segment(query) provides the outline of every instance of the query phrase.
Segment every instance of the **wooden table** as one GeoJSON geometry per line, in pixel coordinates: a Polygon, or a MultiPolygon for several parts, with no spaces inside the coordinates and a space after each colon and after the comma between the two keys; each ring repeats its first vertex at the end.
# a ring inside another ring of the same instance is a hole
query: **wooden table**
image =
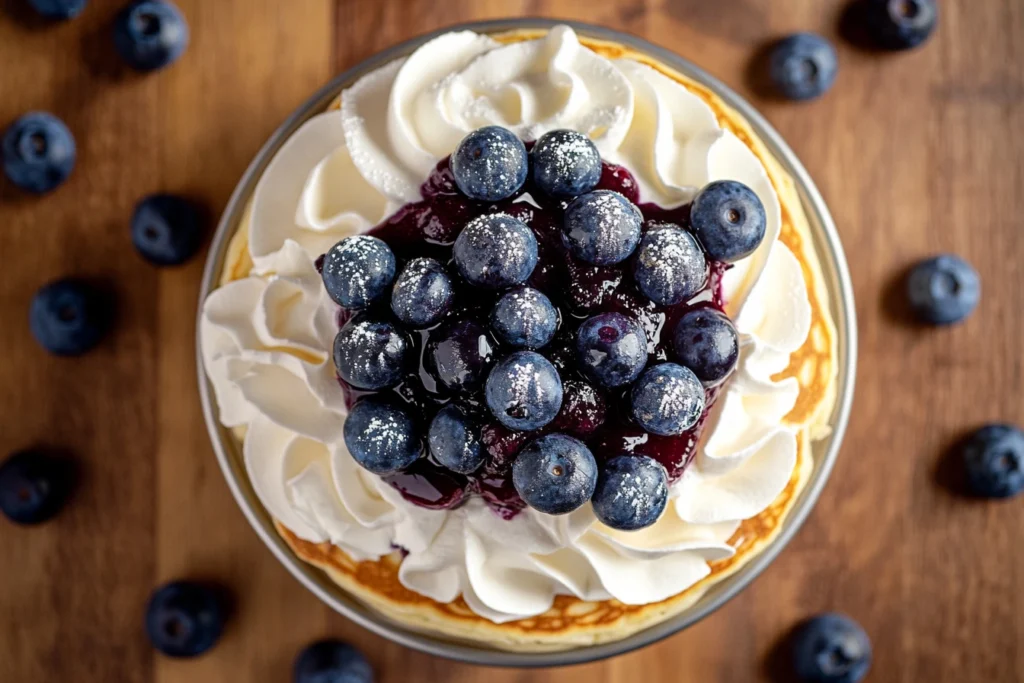
{"type": "Polygon", "coordinates": [[[341,636],[365,648],[385,683],[699,681],[703,683],[766,680],[772,645],[796,620],[823,610],[845,610],[863,623],[876,645],[872,681],[1013,681],[1024,677],[1024,499],[994,504],[965,500],[945,485],[948,446],[968,428],[993,419],[1024,422],[1021,313],[1024,303],[1024,5],[1017,0],[946,0],[939,32],[923,49],[902,55],[868,55],[838,40],[836,0],[628,0],[435,0],[178,0],[191,24],[193,43],[178,65],[152,76],[128,74],[113,57],[107,28],[120,1],[93,0],[79,20],[52,26],[31,21],[15,0],[0,3],[0,128],[28,109],[50,110],[62,117],[76,134],[80,157],[71,181],[50,196],[34,199],[0,183],[0,344],[10,360],[0,365],[0,453],[43,443],[73,450],[84,464],[84,478],[73,503],[52,524],[22,529],[0,520],[0,682],[288,682],[294,654],[314,637],[341,636]],[[200,414],[195,377],[194,320],[202,257],[181,268],[155,269],[134,254],[127,229],[132,206],[145,192],[170,191],[195,196],[218,213],[256,150],[289,112],[338,71],[400,40],[453,22],[522,14],[576,18],[637,33],[689,57],[753,100],[796,149],[831,206],[850,259],[860,325],[858,389],[850,430],[837,468],[809,522],[779,559],[750,589],[695,628],[639,653],[584,667],[543,672],[488,671],[417,654],[368,634],[323,606],[271,557],[239,512],[218,470],[200,414]],[[143,606],[153,585],[177,577],[211,578],[232,587],[238,599],[236,615],[217,649],[194,662],[172,661],[152,653],[142,632],[143,606]],[[109,341],[81,359],[54,359],[34,344],[26,324],[28,301],[42,282],[66,274],[99,277],[117,287],[120,321],[109,341]],[[758,97],[744,79],[750,57],[768,39],[797,30],[815,30],[837,40],[842,70],[833,92],[811,104],[777,103],[758,97]],[[983,278],[983,302],[967,324],[940,331],[908,327],[897,313],[899,273],[914,260],[939,251],[957,252],[975,263],[983,278]]]}

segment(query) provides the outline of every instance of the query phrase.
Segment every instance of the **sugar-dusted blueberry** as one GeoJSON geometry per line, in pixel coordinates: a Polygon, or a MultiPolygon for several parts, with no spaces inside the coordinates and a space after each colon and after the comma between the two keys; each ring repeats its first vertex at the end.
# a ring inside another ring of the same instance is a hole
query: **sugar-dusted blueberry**
{"type": "Polygon", "coordinates": [[[66,20],[71,19],[79,15],[87,4],[88,0],[28,0],[33,9],[39,14],[47,19],[58,20],[66,20]]]}
{"type": "Polygon", "coordinates": [[[321,275],[327,292],[335,302],[346,309],[355,310],[365,308],[386,294],[394,279],[396,270],[396,259],[388,245],[378,238],[366,235],[357,235],[344,238],[333,246],[324,257],[321,275]]]}
{"type": "Polygon", "coordinates": [[[967,475],[967,481],[972,492],[979,496],[993,498],[1005,498],[1014,496],[1024,491],[1024,433],[1018,427],[1007,424],[989,424],[975,431],[966,440],[963,445],[962,455],[967,475]]]}
{"type": "Polygon", "coordinates": [[[458,188],[467,196],[475,200],[493,202],[509,198],[521,189],[526,180],[528,169],[528,157],[524,143],[512,132],[499,126],[487,126],[470,133],[460,142],[451,156],[451,170],[458,188]]]}
{"type": "Polygon", "coordinates": [[[712,386],[724,380],[735,368],[739,357],[739,346],[738,333],[732,321],[723,313],[712,308],[702,307],[688,311],[677,321],[673,336],[673,348],[681,364],[688,368],[707,386],[712,386]]]}
{"type": "Polygon", "coordinates": [[[912,311],[922,322],[939,325],[951,324],[962,321],[973,312],[980,300],[981,287],[979,275],[970,264],[956,255],[941,255],[920,262],[913,267],[907,279],[907,293],[912,311]]]}
{"type": "Polygon", "coordinates": [[[183,263],[195,255],[203,241],[203,225],[200,211],[193,203],[179,196],[166,194],[145,196],[136,206],[131,219],[131,232],[133,244],[138,252],[145,258],[156,265],[177,265],[183,263]]]}
{"type": "Polygon", "coordinates": [[[41,346],[54,355],[69,356],[80,355],[96,346],[109,330],[113,319],[112,301],[103,291],[84,281],[73,279],[63,279],[48,284],[39,289],[31,302],[29,315],[32,334],[41,346]]]}
{"type": "Polygon", "coordinates": [[[41,194],[52,191],[68,178],[74,167],[77,154],[75,139],[63,121],[51,114],[43,112],[31,112],[14,121],[5,131],[2,140],[2,159],[4,173],[13,185],[32,193],[41,194]]]}
{"type": "Polygon", "coordinates": [[[689,300],[703,288],[708,276],[708,267],[704,254],[695,238],[687,231],[674,224],[651,222],[638,248],[634,268],[634,277],[638,287],[647,298],[660,305],[673,305],[689,300]]]}
{"type": "Polygon", "coordinates": [[[715,260],[731,263],[739,260],[753,253],[763,240],[766,230],[766,215],[764,206],[754,191],[740,182],[726,180],[712,182],[703,188],[694,199],[691,208],[691,225],[697,237],[709,256],[715,260]]]}
{"type": "Polygon", "coordinates": [[[477,470],[484,462],[486,454],[480,439],[480,426],[462,408],[450,402],[438,412],[431,422],[428,432],[428,443],[431,454],[442,465],[448,469],[463,474],[468,474],[477,470]]]}
{"type": "Polygon", "coordinates": [[[531,507],[541,512],[554,515],[570,513],[590,500],[597,482],[598,470],[596,460],[588,448],[580,440],[561,434],[548,434],[532,441],[520,451],[513,466],[513,483],[521,498],[531,507]]]}
{"type": "Polygon", "coordinates": [[[453,298],[453,291],[451,281],[443,266],[432,258],[417,258],[407,263],[397,278],[392,289],[391,307],[396,316],[404,323],[417,329],[428,327],[438,322],[449,309],[453,298]]]}
{"type": "Polygon", "coordinates": [[[393,386],[398,383],[409,368],[413,354],[413,347],[407,335],[391,322],[373,317],[367,314],[361,314],[354,317],[345,324],[336,336],[333,345],[333,357],[338,374],[345,382],[359,389],[377,390],[393,386]]]}
{"type": "Polygon", "coordinates": [[[481,388],[494,361],[495,344],[486,327],[478,321],[470,319],[449,321],[430,331],[424,356],[424,366],[427,372],[438,384],[440,389],[453,394],[469,393],[481,388]]]}
{"type": "Polygon", "coordinates": [[[527,225],[512,216],[498,213],[482,215],[469,222],[456,239],[453,252],[456,265],[462,276],[470,283],[489,288],[499,289],[526,282],[538,262],[538,245],[535,235],[527,225]]]}
{"type": "Polygon", "coordinates": [[[701,382],[690,369],[673,363],[661,363],[646,370],[635,382],[630,393],[632,415],[642,428],[651,433],[663,436],[674,436],[680,434],[696,424],[705,407],[705,393],[701,382]]]}
{"type": "Polygon", "coordinates": [[[74,485],[74,469],[70,462],[43,452],[29,450],[15,453],[0,464],[0,511],[11,521],[24,525],[36,524],[49,520],[57,514],[66,502],[74,485]]]}
{"type": "Polygon", "coordinates": [[[858,683],[867,675],[872,659],[872,648],[867,635],[860,625],[845,615],[830,613],[817,616],[805,622],[794,631],[791,642],[793,673],[799,683],[858,683]]]}
{"type": "Polygon", "coordinates": [[[536,430],[551,422],[559,412],[563,396],[563,389],[560,376],[554,366],[540,354],[530,351],[516,351],[495,365],[488,376],[485,387],[485,396],[488,407],[497,420],[508,428],[525,431],[536,430]]]}
{"type": "Polygon", "coordinates": [[[212,648],[221,636],[226,618],[225,602],[219,590],[203,584],[189,581],[176,581],[158,588],[151,596],[147,606],[145,618],[146,632],[153,647],[167,656],[178,658],[187,658],[199,656],[212,648]]]}
{"type": "Polygon", "coordinates": [[[576,345],[577,358],[583,370],[600,384],[606,387],[622,386],[631,382],[641,373],[647,361],[647,339],[643,328],[636,319],[617,312],[609,312],[593,316],[584,321],[577,330],[576,345]]]}
{"type": "Polygon", "coordinates": [[[168,66],[182,56],[189,42],[189,27],[181,11],[169,0],[137,0],[124,7],[115,19],[113,36],[115,49],[127,65],[139,71],[152,71],[168,66]]]}
{"type": "Polygon", "coordinates": [[[668,476],[664,466],[648,456],[625,453],[610,459],[601,466],[596,487],[592,499],[594,513],[602,523],[614,529],[625,531],[639,530],[655,523],[665,509],[668,498],[668,476]]]}
{"type": "Polygon", "coordinates": [[[383,475],[392,474],[409,466],[421,456],[422,452],[419,433],[414,420],[407,409],[383,398],[371,396],[358,400],[346,418],[343,430],[345,444],[355,461],[364,468],[376,474],[383,475]]]}
{"type": "Polygon", "coordinates": [[[322,640],[308,646],[301,651],[294,664],[292,683],[374,683],[373,669],[363,653],[350,644],[335,640],[322,640]]]}
{"type": "Polygon", "coordinates": [[[639,210],[621,194],[608,190],[597,190],[575,198],[566,209],[562,229],[562,240],[566,248],[580,260],[597,265],[609,265],[621,262],[631,256],[641,237],[642,216],[639,210]]]}
{"type": "Polygon", "coordinates": [[[531,151],[532,169],[532,178],[537,187],[549,196],[561,198],[573,197],[592,191],[601,179],[602,167],[601,157],[596,147],[589,137],[576,131],[563,129],[548,132],[540,137],[531,151]]]}
{"type": "Polygon", "coordinates": [[[555,334],[558,323],[558,312],[547,296],[538,290],[528,287],[519,287],[506,292],[498,301],[491,313],[490,320],[492,329],[499,340],[512,346],[533,349],[542,347],[549,343],[555,334]]]}
{"type": "Polygon", "coordinates": [[[806,100],[821,96],[830,89],[834,82],[838,71],[838,59],[835,49],[829,41],[821,36],[811,33],[797,33],[781,40],[772,48],[769,58],[769,73],[774,84],[781,94],[789,99],[806,100]]]}
{"type": "Polygon", "coordinates": [[[855,8],[864,22],[867,33],[874,44],[878,47],[890,50],[904,50],[916,47],[924,43],[933,33],[937,25],[939,13],[937,0],[859,0],[859,6],[855,8]]]}

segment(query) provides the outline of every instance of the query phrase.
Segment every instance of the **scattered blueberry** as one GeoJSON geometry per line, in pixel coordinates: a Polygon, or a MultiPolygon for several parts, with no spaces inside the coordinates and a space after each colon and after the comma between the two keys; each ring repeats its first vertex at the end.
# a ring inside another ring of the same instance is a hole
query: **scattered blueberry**
{"type": "Polygon", "coordinates": [[[428,433],[428,443],[431,454],[442,465],[448,469],[459,473],[468,474],[478,469],[484,462],[486,453],[480,442],[480,427],[457,405],[449,403],[436,414],[430,425],[428,433]]]}
{"type": "Polygon", "coordinates": [[[419,434],[413,419],[405,409],[377,397],[367,397],[359,400],[351,409],[345,421],[343,432],[345,444],[353,458],[364,468],[379,475],[392,474],[409,466],[421,456],[422,452],[419,434]]]}
{"type": "Polygon", "coordinates": [[[115,49],[127,65],[139,71],[154,71],[170,65],[184,53],[189,41],[189,30],[187,22],[178,8],[167,0],[136,0],[124,8],[115,18],[113,35],[115,49]]]}
{"type": "Polygon", "coordinates": [[[397,278],[392,289],[391,307],[396,316],[404,323],[415,328],[429,327],[438,322],[451,306],[453,295],[451,281],[441,264],[430,258],[416,258],[408,263],[397,278]]]}
{"type": "Polygon", "coordinates": [[[866,28],[875,44],[879,47],[891,50],[903,50],[917,47],[926,41],[933,33],[938,21],[938,0],[862,0],[862,9],[866,28]]]}
{"type": "Polygon", "coordinates": [[[621,262],[631,255],[639,242],[641,234],[642,216],[639,210],[621,194],[610,190],[597,190],[576,198],[566,208],[562,230],[562,240],[566,248],[575,256],[585,262],[597,265],[609,265],[621,262]]]}
{"type": "Polygon", "coordinates": [[[835,49],[827,39],[812,33],[798,33],[782,39],[771,50],[769,65],[771,79],[782,95],[793,100],[806,100],[819,97],[831,88],[836,78],[838,67],[838,59],[835,49]]]}
{"type": "Polygon", "coordinates": [[[832,613],[817,616],[801,625],[793,635],[792,646],[794,672],[799,683],[856,683],[865,677],[870,667],[872,656],[871,645],[867,635],[858,624],[846,616],[832,613]]]}
{"type": "Polygon", "coordinates": [[[395,256],[385,242],[375,237],[364,235],[345,237],[333,246],[324,257],[321,275],[328,294],[335,302],[346,309],[355,310],[365,308],[378,299],[385,295],[395,276],[396,268],[395,256]]]}
{"type": "Polygon", "coordinates": [[[132,216],[131,227],[133,244],[143,257],[158,265],[178,265],[190,259],[198,250],[202,243],[203,235],[201,216],[196,207],[185,199],[173,195],[160,194],[148,196],[138,203],[132,216]]]}
{"type": "Polygon", "coordinates": [[[666,507],[668,498],[668,475],[664,467],[654,459],[644,455],[622,454],[609,460],[601,466],[592,500],[594,513],[601,522],[614,529],[626,531],[639,530],[655,523],[666,507]]]}
{"type": "Polygon", "coordinates": [[[222,598],[214,589],[201,584],[185,581],[179,581],[164,585],[154,592],[149,601],[145,616],[146,630],[153,647],[168,656],[180,658],[196,657],[211,649],[221,636],[226,616],[222,598]]]}
{"type": "Polygon", "coordinates": [[[695,238],[688,232],[675,225],[663,223],[651,223],[639,246],[634,267],[634,278],[641,292],[652,301],[660,305],[673,305],[689,300],[703,288],[708,276],[708,267],[703,253],[695,238]]]}
{"type": "Polygon", "coordinates": [[[513,464],[513,484],[520,496],[527,505],[541,512],[554,515],[568,513],[580,507],[590,499],[594,491],[598,476],[596,460],[588,448],[577,439],[561,434],[549,434],[534,440],[521,450],[513,464]]]}
{"type": "Polygon", "coordinates": [[[600,384],[607,387],[615,387],[630,383],[640,374],[646,364],[648,355],[646,334],[638,321],[631,317],[615,312],[610,312],[594,316],[584,321],[577,331],[576,345],[577,357],[582,368],[600,384]]]}
{"type": "Polygon", "coordinates": [[[542,347],[549,343],[555,334],[558,323],[558,313],[548,297],[536,289],[525,287],[521,287],[505,293],[498,301],[491,314],[491,326],[497,338],[504,343],[517,347],[534,349],[542,347]]]}
{"type": "Polygon", "coordinates": [[[537,187],[551,197],[567,198],[576,196],[592,191],[600,180],[602,171],[602,163],[600,155],[594,143],[584,134],[571,130],[555,130],[540,136],[531,152],[533,180],[537,187]]]}
{"type": "Polygon", "coordinates": [[[63,122],[51,114],[43,112],[32,112],[22,116],[11,124],[4,133],[2,141],[2,156],[4,173],[12,184],[26,191],[41,194],[52,191],[66,180],[72,171],[76,160],[76,145],[73,135],[63,122]]]}
{"type": "Polygon", "coordinates": [[[704,187],[694,199],[691,208],[691,224],[697,237],[709,256],[715,260],[731,263],[739,260],[753,253],[764,238],[766,230],[766,214],[763,204],[754,191],[742,183],[727,180],[713,182],[704,187]]]}
{"type": "Polygon", "coordinates": [[[459,271],[468,282],[488,288],[502,288],[523,283],[531,275],[538,261],[538,247],[536,237],[528,226],[517,219],[505,214],[487,214],[476,218],[469,222],[456,239],[454,246],[454,260],[459,271]]]}
{"type": "Polygon", "coordinates": [[[732,321],[724,314],[712,308],[696,308],[685,313],[676,323],[673,338],[673,348],[682,365],[690,369],[706,386],[712,386],[724,380],[736,366],[739,355],[738,333],[732,321]]]}
{"type": "Polygon", "coordinates": [[[942,255],[918,263],[910,272],[907,282],[907,288],[910,305],[915,315],[923,322],[940,325],[960,322],[973,312],[980,300],[980,279],[973,267],[961,258],[953,255],[942,255]]]}
{"type": "Polygon", "coordinates": [[[1024,432],[1012,425],[1004,424],[991,424],[983,427],[972,433],[964,445],[962,453],[971,490],[977,495],[992,498],[1005,498],[1017,495],[1024,489],[1024,432]]]}
{"type": "Polygon", "coordinates": [[[362,313],[348,321],[336,335],[333,345],[333,357],[337,371],[342,380],[359,389],[376,390],[393,386],[399,382],[410,365],[413,349],[410,340],[398,327],[389,321],[376,319],[362,313]]]}
{"type": "Polygon", "coordinates": [[[475,391],[482,386],[494,360],[494,344],[486,328],[475,320],[464,319],[451,321],[430,332],[424,356],[424,367],[441,388],[452,394],[462,394],[475,391]]]}
{"type": "Polygon", "coordinates": [[[53,354],[64,356],[80,355],[96,346],[109,329],[112,321],[111,304],[105,294],[86,282],[73,279],[63,279],[48,284],[39,289],[32,300],[30,308],[30,326],[33,335],[40,345],[53,354]]]}
{"type": "Polygon", "coordinates": [[[294,665],[293,683],[373,683],[374,679],[372,668],[363,654],[353,646],[336,640],[323,640],[310,645],[301,652],[294,665]]]}
{"type": "Polygon", "coordinates": [[[630,396],[632,416],[646,431],[663,436],[672,436],[680,434],[695,425],[704,409],[705,393],[701,382],[690,369],[673,363],[662,363],[646,370],[632,387],[630,396]]]}
{"type": "Polygon", "coordinates": [[[563,387],[557,370],[546,358],[532,351],[517,351],[502,360],[491,371],[485,384],[485,396],[487,405],[496,418],[507,428],[525,431],[539,429],[553,420],[559,412],[563,396],[563,387]]]}
{"type": "Polygon", "coordinates": [[[36,12],[47,19],[62,20],[72,19],[80,14],[86,5],[88,0],[29,0],[29,3],[36,12]]]}
{"type": "Polygon", "coordinates": [[[512,132],[499,126],[487,126],[471,133],[462,140],[451,155],[451,170],[457,185],[464,195],[472,199],[491,202],[507,199],[517,192],[525,183],[528,169],[528,158],[524,143],[512,132]]]}
{"type": "Polygon", "coordinates": [[[36,524],[49,520],[59,512],[69,496],[73,483],[73,468],[66,462],[44,453],[33,451],[23,451],[12,455],[0,465],[0,510],[11,521],[22,524],[36,524]]]}

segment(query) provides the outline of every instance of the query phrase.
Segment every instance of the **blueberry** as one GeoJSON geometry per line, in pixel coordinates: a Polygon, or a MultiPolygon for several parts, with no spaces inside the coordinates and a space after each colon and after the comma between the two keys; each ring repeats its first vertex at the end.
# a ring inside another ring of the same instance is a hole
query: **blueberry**
{"type": "Polygon", "coordinates": [[[112,321],[112,310],[111,303],[105,294],[88,283],[73,279],[63,279],[48,284],[39,289],[31,302],[29,315],[32,334],[40,345],[53,354],[64,356],[80,355],[96,346],[109,329],[112,321]]]}
{"type": "Polygon", "coordinates": [[[555,334],[558,323],[558,313],[548,297],[539,291],[528,287],[521,287],[505,293],[498,301],[491,314],[491,327],[498,339],[511,346],[534,349],[542,347],[549,343],[555,334]]]}
{"type": "Polygon", "coordinates": [[[513,465],[513,483],[522,500],[531,507],[541,512],[554,515],[565,514],[579,508],[590,499],[594,491],[598,476],[596,460],[589,449],[579,440],[562,434],[550,434],[534,440],[521,450],[513,465]]]}
{"type": "Polygon", "coordinates": [[[615,387],[630,383],[640,374],[646,364],[648,355],[646,334],[638,321],[631,317],[619,313],[611,312],[597,315],[586,320],[577,331],[576,345],[577,357],[582,368],[599,383],[607,387],[615,387]]]}
{"type": "Polygon", "coordinates": [[[485,396],[487,405],[496,418],[507,428],[525,431],[536,430],[551,422],[559,412],[563,396],[563,387],[557,370],[546,358],[533,351],[517,351],[502,360],[491,371],[485,384],[485,396]]]}
{"type": "Polygon", "coordinates": [[[789,99],[806,100],[819,97],[831,88],[836,78],[838,67],[838,59],[835,49],[827,39],[812,33],[797,33],[781,40],[772,48],[769,59],[769,70],[772,81],[781,94],[789,99]]]}
{"type": "Polygon", "coordinates": [[[367,397],[359,400],[351,409],[345,421],[343,432],[345,444],[354,460],[367,470],[380,475],[392,474],[409,466],[422,455],[419,433],[413,419],[405,409],[378,397],[367,397]]]}
{"type": "Polygon", "coordinates": [[[922,322],[940,325],[960,322],[973,312],[980,300],[980,280],[976,271],[965,260],[953,255],[942,255],[917,263],[910,272],[907,282],[908,297],[912,311],[922,322]]]}
{"type": "Polygon", "coordinates": [[[687,312],[676,323],[673,338],[673,348],[682,365],[688,368],[707,386],[712,386],[724,380],[733,370],[737,364],[739,353],[738,333],[733,323],[725,314],[712,308],[697,308],[687,312]]]}
{"type": "Polygon", "coordinates": [[[453,297],[451,281],[442,265],[432,258],[416,258],[408,263],[397,278],[392,289],[391,307],[396,316],[404,323],[415,328],[423,328],[432,326],[449,310],[453,297]]]}
{"type": "Polygon", "coordinates": [[[377,390],[393,386],[399,382],[409,367],[413,354],[413,347],[407,336],[393,323],[361,314],[348,321],[336,335],[333,345],[333,357],[337,371],[342,380],[356,388],[370,390],[377,390]]]}
{"type": "Polygon", "coordinates": [[[470,133],[460,142],[451,156],[450,165],[456,184],[463,194],[472,199],[490,202],[506,199],[518,192],[525,182],[528,169],[528,158],[524,143],[512,132],[499,126],[487,126],[470,133]]]}
{"type": "Polygon", "coordinates": [[[424,356],[424,368],[439,383],[440,387],[450,393],[459,394],[469,393],[481,388],[494,360],[494,344],[486,328],[475,320],[466,319],[451,321],[430,332],[424,356]]]}
{"type": "Polygon", "coordinates": [[[333,246],[324,257],[321,275],[328,294],[335,302],[346,309],[355,310],[365,308],[386,294],[395,276],[396,268],[395,256],[386,243],[379,239],[368,235],[358,235],[344,238],[333,246]]]}
{"type": "Polygon", "coordinates": [[[856,683],[865,677],[870,667],[872,656],[871,645],[866,633],[858,624],[846,616],[835,613],[820,615],[807,621],[796,630],[792,638],[792,651],[794,672],[797,680],[803,683],[856,683]]]}
{"type": "Polygon", "coordinates": [[[29,3],[36,12],[48,19],[62,20],[71,19],[79,15],[87,4],[87,0],[29,0],[29,3]]]}
{"type": "Polygon", "coordinates": [[[933,33],[938,21],[938,0],[861,0],[861,6],[865,27],[874,43],[879,47],[891,50],[903,50],[917,47],[926,41],[933,33]]]}
{"type": "Polygon", "coordinates": [[[2,141],[2,156],[4,173],[12,184],[26,191],[41,194],[52,191],[66,180],[72,171],[76,160],[76,146],[74,138],[67,126],[59,119],[51,114],[42,112],[31,112],[14,121],[4,134],[2,141]]]}
{"type": "Polygon", "coordinates": [[[1024,433],[1017,427],[1006,424],[992,424],[983,427],[972,433],[965,443],[962,452],[970,488],[976,495],[991,498],[1005,498],[1017,495],[1024,489],[1024,433]]]}
{"type": "Polygon", "coordinates": [[[68,498],[72,488],[74,470],[67,462],[44,453],[33,451],[23,451],[12,455],[0,465],[0,511],[13,522],[29,525],[47,521],[57,514],[68,498]]]}
{"type": "Polygon", "coordinates": [[[601,157],[594,143],[584,134],[571,130],[555,130],[545,134],[538,139],[531,152],[532,162],[532,178],[537,187],[549,196],[561,198],[573,197],[589,192],[594,189],[600,180],[602,171],[601,157]]]}
{"type": "Polygon", "coordinates": [[[634,419],[648,432],[663,436],[679,435],[696,424],[705,407],[705,393],[701,382],[690,369],[673,363],[662,363],[646,370],[635,383],[630,392],[631,408],[634,419]]]}
{"type": "Polygon", "coordinates": [[[612,458],[601,466],[592,500],[594,513],[602,523],[614,529],[626,531],[639,530],[655,523],[666,507],[668,498],[668,476],[664,467],[655,460],[647,456],[626,453],[612,458]]]}
{"type": "Polygon", "coordinates": [[[185,581],[168,583],[156,590],[151,597],[146,610],[145,623],[148,636],[154,648],[171,657],[185,658],[198,656],[212,648],[222,634],[226,613],[223,600],[217,591],[202,584],[185,581]]]}
{"type": "Polygon", "coordinates": [[[122,9],[115,18],[113,36],[115,49],[127,65],[139,71],[154,71],[170,65],[184,53],[189,41],[189,28],[184,16],[174,4],[166,0],[136,0],[122,9]]]}
{"type": "Polygon", "coordinates": [[[188,201],[178,196],[161,194],[148,196],[137,204],[131,220],[132,243],[143,257],[157,265],[178,265],[188,260],[198,251],[203,239],[202,219],[196,207],[188,201]]]}
{"type": "Polygon", "coordinates": [[[293,675],[293,683],[373,683],[374,679],[372,668],[363,654],[353,646],[336,640],[323,640],[315,643],[305,648],[296,660],[293,675]]]}
{"type": "Polygon", "coordinates": [[[763,204],[754,191],[745,185],[735,181],[715,181],[704,187],[694,199],[691,208],[691,225],[702,246],[711,258],[728,263],[737,261],[753,253],[764,238],[766,230],[766,214],[763,204]]]}
{"type": "Polygon", "coordinates": [[[531,229],[522,222],[506,214],[488,214],[476,218],[469,222],[458,236],[454,245],[454,260],[459,271],[466,280],[473,284],[491,288],[501,288],[524,283],[533,271],[538,261],[538,247],[536,238],[531,229]]]}
{"type": "Polygon", "coordinates": [[[708,276],[708,267],[703,253],[695,238],[688,232],[675,225],[663,223],[649,223],[647,232],[640,243],[634,267],[634,278],[641,292],[652,301],[661,305],[673,305],[689,300],[703,288],[708,276]]]}
{"type": "Polygon", "coordinates": [[[428,444],[432,455],[439,463],[448,469],[459,473],[468,474],[475,471],[483,464],[486,453],[480,442],[480,426],[467,416],[465,412],[456,405],[449,403],[436,414],[430,425],[428,433],[428,444]]]}
{"type": "Polygon", "coordinates": [[[597,190],[576,198],[566,208],[562,229],[562,241],[566,248],[580,260],[597,265],[609,265],[621,262],[631,255],[639,242],[641,234],[642,216],[639,210],[621,194],[610,190],[597,190]]]}

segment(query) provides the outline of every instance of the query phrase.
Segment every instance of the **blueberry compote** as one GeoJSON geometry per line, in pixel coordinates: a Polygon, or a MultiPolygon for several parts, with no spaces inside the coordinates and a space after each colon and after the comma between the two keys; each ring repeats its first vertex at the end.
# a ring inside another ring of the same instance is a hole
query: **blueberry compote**
{"type": "MultiPolygon", "coordinates": [[[[548,198],[529,182],[510,199],[495,203],[473,201],[458,192],[447,158],[438,164],[421,188],[423,200],[405,206],[369,233],[389,244],[401,265],[416,257],[430,257],[447,266],[454,288],[454,305],[436,326],[413,334],[419,364],[410,368],[403,382],[384,393],[413,406],[410,412],[421,420],[422,434],[441,405],[454,400],[481,425],[481,441],[489,455],[483,467],[469,475],[454,473],[437,464],[428,454],[402,472],[383,477],[410,502],[432,510],[455,507],[471,495],[480,495],[493,510],[508,520],[525,507],[512,484],[512,465],[521,447],[540,435],[557,431],[584,440],[600,463],[624,452],[648,455],[664,465],[672,482],[676,481],[693,457],[706,416],[717,395],[718,387],[706,389],[706,410],[694,427],[678,436],[666,437],[646,433],[629,416],[628,386],[609,390],[598,386],[581,372],[574,356],[574,333],[585,318],[612,310],[635,317],[645,329],[648,340],[648,366],[671,358],[671,331],[680,316],[695,307],[723,308],[721,277],[728,265],[709,259],[708,278],[702,290],[687,303],[667,307],[654,304],[637,289],[632,276],[633,258],[611,266],[596,266],[574,259],[562,244],[560,229],[567,200],[548,198]],[[483,400],[482,384],[472,383],[455,395],[436,376],[437,360],[425,357],[453,346],[436,340],[457,322],[478,336],[458,346],[477,350],[473,357],[457,359],[470,370],[485,374],[492,364],[510,353],[489,331],[487,319],[501,292],[474,287],[462,280],[452,262],[452,247],[463,225],[477,216],[499,212],[509,214],[526,223],[534,231],[539,247],[539,261],[527,284],[545,293],[559,309],[559,328],[552,342],[537,350],[557,367],[565,387],[562,409],[554,421],[536,432],[515,432],[504,427],[491,416],[483,400]]],[[[639,204],[639,186],[626,168],[605,162],[597,188],[618,191],[639,207],[646,221],[670,222],[689,228],[689,205],[667,210],[652,204],[639,204]]],[[[349,405],[367,393],[341,382],[349,405]]],[[[377,315],[392,316],[386,302],[375,305],[377,315]]],[[[344,309],[339,316],[340,325],[350,316],[344,309]]]]}

